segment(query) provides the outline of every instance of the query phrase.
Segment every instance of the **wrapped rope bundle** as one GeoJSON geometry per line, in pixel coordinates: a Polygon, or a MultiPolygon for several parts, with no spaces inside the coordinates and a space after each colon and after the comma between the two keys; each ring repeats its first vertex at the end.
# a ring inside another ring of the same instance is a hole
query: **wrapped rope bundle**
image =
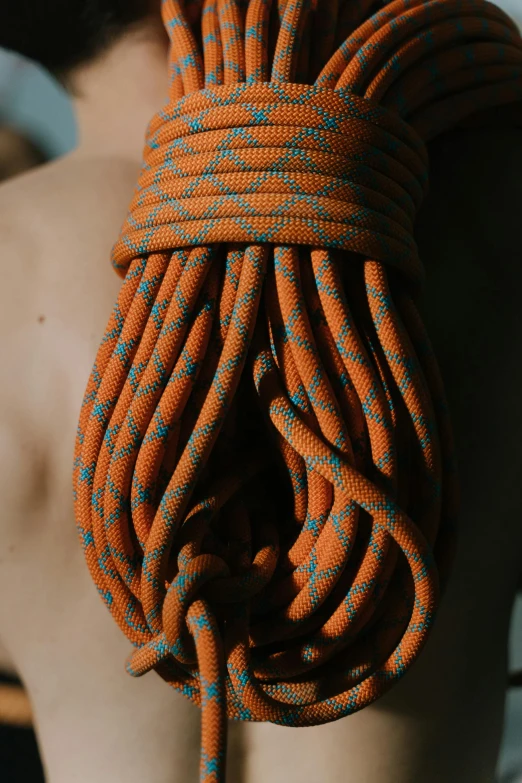
{"type": "Polygon", "coordinates": [[[79,424],[74,471],[75,513],[87,563],[101,596],[134,647],[127,670],[136,677],[152,669],[202,708],[201,781],[224,781],[227,717],[297,726],[325,723],[362,709],[392,687],[416,659],[426,642],[451,566],[459,502],[450,420],[438,367],[415,303],[424,281],[412,228],[429,181],[426,142],[469,116],[494,107],[514,107],[522,97],[522,41],[512,21],[497,6],[482,0],[400,0],[384,5],[366,0],[207,0],[197,3],[163,0],[163,17],[171,42],[171,99],[149,125],[140,179],[112,259],[124,282],[88,383],[79,424]]]}

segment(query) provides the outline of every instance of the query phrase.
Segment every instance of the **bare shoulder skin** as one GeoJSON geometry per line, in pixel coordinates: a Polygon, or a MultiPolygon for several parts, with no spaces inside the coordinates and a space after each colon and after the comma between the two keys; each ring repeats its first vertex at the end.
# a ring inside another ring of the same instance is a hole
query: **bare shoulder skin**
{"type": "MultiPolygon", "coordinates": [[[[130,40],[117,45],[111,55],[82,76],[87,98],[79,102],[80,126],[85,136],[76,152],[0,188],[0,368],[0,533],[0,639],[29,689],[49,783],[188,783],[197,779],[198,711],[153,674],[133,681],[123,669],[130,645],[116,626],[92,585],[77,537],[72,506],[71,469],[75,430],[84,388],[120,283],[109,264],[110,251],[132,194],[146,122],[163,101],[164,44],[130,40]]],[[[509,619],[522,559],[522,488],[517,444],[522,434],[522,412],[519,403],[522,333],[519,294],[522,272],[519,236],[522,199],[522,130],[454,132],[434,148],[431,192],[419,221],[418,237],[429,278],[421,309],[440,361],[453,413],[463,485],[461,536],[455,570],[431,639],[418,662],[404,680],[377,704],[335,724],[296,731],[268,725],[249,725],[239,730],[239,750],[232,748],[230,783],[324,783],[492,783],[502,728],[509,619]]]]}
{"type": "Polygon", "coordinates": [[[1,638],[27,685],[35,709],[39,734],[50,781],[172,781],[169,769],[178,767],[181,781],[198,767],[188,765],[177,755],[197,739],[197,712],[154,676],[131,684],[123,666],[130,646],[102,604],[90,580],[76,534],[72,507],[71,464],[77,419],[86,380],[120,284],[108,261],[115,228],[121,221],[136,175],[136,166],[125,161],[95,159],[73,155],[0,189],[3,285],[0,300],[0,360],[3,377],[0,420],[1,498],[0,588],[4,597],[0,607],[1,638]]]}
{"type": "Polygon", "coordinates": [[[115,149],[102,147],[88,137],[75,153],[0,187],[0,235],[2,282],[0,289],[0,365],[3,369],[0,396],[0,593],[0,637],[27,686],[35,710],[37,729],[49,783],[129,783],[186,781],[197,777],[198,711],[155,676],[133,681],[123,668],[131,647],[101,602],[86,567],[74,524],[71,470],[77,418],[90,369],[121,283],[109,264],[110,252],[134,188],[146,122],[163,102],[164,79],[160,79],[148,105],[115,149]]]}

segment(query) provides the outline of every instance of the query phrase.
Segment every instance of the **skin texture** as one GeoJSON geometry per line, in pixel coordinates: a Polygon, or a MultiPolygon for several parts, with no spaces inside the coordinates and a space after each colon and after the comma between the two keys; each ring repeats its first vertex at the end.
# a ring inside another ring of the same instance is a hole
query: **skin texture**
{"type": "MultiPolygon", "coordinates": [[[[49,783],[181,782],[197,780],[199,716],[197,710],[151,673],[141,680],[130,679],[122,667],[130,645],[113,622],[92,585],[77,537],[72,510],[71,465],[77,418],[87,377],[120,284],[108,261],[137,176],[145,124],[164,101],[166,44],[154,24],[150,29],[121,41],[100,61],[73,75],[81,139],[78,149],[69,156],[15,180],[0,189],[0,235],[3,284],[0,291],[0,497],[0,543],[0,639],[28,687],[49,783]]],[[[306,783],[319,780],[328,783],[492,783],[501,733],[506,674],[506,649],[511,609],[522,560],[521,494],[516,440],[522,430],[519,402],[521,319],[518,300],[520,272],[518,236],[522,183],[521,130],[459,130],[438,141],[433,149],[431,191],[418,222],[418,237],[427,270],[427,286],[420,308],[440,362],[454,420],[462,483],[461,535],[454,571],[434,631],[420,659],[397,687],[375,705],[335,724],[296,731],[268,725],[235,727],[231,736],[229,783],[306,783]]]]}

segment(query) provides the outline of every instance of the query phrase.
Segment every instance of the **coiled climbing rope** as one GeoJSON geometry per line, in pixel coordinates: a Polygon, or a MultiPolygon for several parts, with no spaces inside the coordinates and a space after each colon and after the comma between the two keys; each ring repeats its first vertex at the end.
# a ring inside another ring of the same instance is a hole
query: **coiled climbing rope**
{"type": "Polygon", "coordinates": [[[458,508],[458,488],[449,415],[437,365],[415,304],[424,276],[413,235],[414,220],[427,186],[427,141],[474,113],[522,100],[522,41],[513,22],[498,7],[482,0],[248,0],[163,1],[163,17],[171,42],[171,99],[149,125],[140,179],[112,259],[124,282],[94,365],[81,412],[74,469],[75,513],[87,563],[102,598],[135,648],[126,667],[136,677],[152,669],[202,708],[201,781],[224,782],[227,717],[302,726],[332,721],[369,705],[397,682],[423,649],[450,569],[458,508]]]}

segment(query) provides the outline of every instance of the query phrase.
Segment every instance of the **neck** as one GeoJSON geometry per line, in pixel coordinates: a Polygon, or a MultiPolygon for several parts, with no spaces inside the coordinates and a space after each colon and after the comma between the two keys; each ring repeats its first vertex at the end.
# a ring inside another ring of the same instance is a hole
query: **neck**
{"type": "Polygon", "coordinates": [[[147,124],[166,101],[168,84],[168,43],[166,35],[158,23],[152,22],[138,31],[127,34],[113,45],[105,54],[94,62],[81,68],[72,75],[71,83],[73,88],[79,139],[77,154],[114,155],[140,161],[147,124]]]}

